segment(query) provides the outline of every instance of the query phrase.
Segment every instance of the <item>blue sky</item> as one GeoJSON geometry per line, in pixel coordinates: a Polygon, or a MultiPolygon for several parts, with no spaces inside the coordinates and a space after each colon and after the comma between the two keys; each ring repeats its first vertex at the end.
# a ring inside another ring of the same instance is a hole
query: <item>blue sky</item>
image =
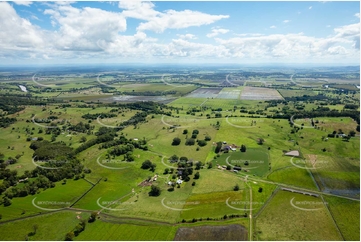
{"type": "Polygon", "coordinates": [[[160,1],[146,2],[125,0],[118,2],[0,2],[0,62],[14,64],[55,63],[53,64],[72,63],[168,63],[320,63],[360,64],[360,5],[359,1],[345,2],[286,2],[282,2],[204,1],[200,2],[186,1],[160,1]]]}

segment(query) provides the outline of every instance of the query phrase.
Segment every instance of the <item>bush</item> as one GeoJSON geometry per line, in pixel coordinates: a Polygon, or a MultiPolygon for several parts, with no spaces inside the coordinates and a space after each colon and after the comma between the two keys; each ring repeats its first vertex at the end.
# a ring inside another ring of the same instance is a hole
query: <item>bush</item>
{"type": "Polygon", "coordinates": [[[65,241],[72,241],[74,237],[75,236],[73,232],[68,232],[65,237],[65,241]]]}
{"type": "Polygon", "coordinates": [[[205,141],[210,141],[211,139],[211,137],[207,135],[205,137],[205,141]]]}
{"type": "Polygon", "coordinates": [[[154,185],[151,186],[151,191],[149,192],[149,196],[159,196],[161,193],[161,191],[159,187],[154,185]]]}
{"type": "Polygon", "coordinates": [[[195,140],[192,138],[188,139],[187,139],[185,144],[189,146],[190,146],[195,144],[195,140]]]}
{"type": "Polygon", "coordinates": [[[96,220],[97,212],[92,212],[88,220],[89,223],[91,223],[95,221],[96,220]]]}
{"type": "Polygon", "coordinates": [[[152,164],[153,163],[149,160],[147,160],[143,162],[141,168],[143,169],[147,169],[151,168],[152,164]]]}
{"type": "Polygon", "coordinates": [[[236,184],[233,189],[234,191],[238,191],[240,189],[238,184],[236,184]]]}
{"type": "Polygon", "coordinates": [[[194,179],[199,179],[200,175],[199,172],[196,172],[194,176],[194,179]]]}
{"type": "Polygon", "coordinates": [[[176,136],[173,140],[172,145],[175,146],[180,144],[181,143],[181,139],[177,137],[176,136]]]}
{"type": "Polygon", "coordinates": [[[194,130],[193,129],[192,134],[199,134],[199,131],[198,130],[194,130]]]}
{"type": "Polygon", "coordinates": [[[207,145],[207,142],[204,140],[198,140],[198,144],[201,148],[202,147],[207,145]]]}

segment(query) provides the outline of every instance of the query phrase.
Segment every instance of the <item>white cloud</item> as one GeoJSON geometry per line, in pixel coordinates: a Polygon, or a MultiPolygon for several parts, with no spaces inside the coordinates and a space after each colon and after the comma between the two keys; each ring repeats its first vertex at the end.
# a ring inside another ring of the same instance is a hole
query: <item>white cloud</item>
{"type": "Polygon", "coordinates": [[[195,35],[191,34],[187,34],[181,35],[183,34],[177,34],[177,36],[181,39],[189,39],[187,40],[193,39],[197,39],[197,37],[195,35]]]}
{"type": "Polygon", "coordinates": [[[103,40],[110,41],[115,39],[119,32],[122,32],[126,30],[126,20],[120,13],[104,11],[104,10],[94,8],[86,7],[82,9],[75,8],[67,5],[57,6],[55,9],[48,9],[44,11],[45,14],[49,14],[54,22],[60,26],[57,33],[58,37],[58,41],[56,43],[59,49],[65,49],[70,50],[74,49],[81,50],[91,50],[95,51],[100,49],[95,43],[99,40],[103,40]]]}
{"type": "Polygon", "coordinates": [[[332,26],[330,25],[325,26],[328,28],[329,28],[332,26]]]}
{"type": "Polygon", "coordinates": [[[309,9],[310,11],[312,8],[312,6],[310,6],[309,9]]]}
{"type": "Polygon", "coordinates": [[[258,33],[250,33],[234,34],[229,38],[225,35],[220,35],[232,31],[218,27],[213,29],[207,36],[216,37],[214,44],[204,44],[193,33],[177,34],[177,38],[169,41],[149,37],[144,30],[163,31],[169,28],[181,28],[187,26],[197,26],[216,21],[221,15],[212,15],[188,10],[180,11],[170,10],[163,12],[154,11],[154,4],[149,2],[131,2],[127,1],[118,4],[124,10],[120,12],[112,12],[94,8],[77,8],[69,4],[53,4],[44,12],[51,17],[51,22],[57,30],[49,31],[43,29],[20,17],[9,3],[0,1],[0,59],[35,59],[48,60],[49,63],[58,60],[64,61],[73,59],[80,61],[110,59],[135,60],[142,61],[150,59],[163,59],[179,61],[182,56],[187,63],[193,60],[240,61],[244,60],[265,62],[270,61],[304,61],[311,62],[350,61],[359,62],[360,36],[360,23],[336,27],[332,35],[323,38],[306,36],[302,33],[296,34],[276,34],[266,35],[258,33]],[[126,19],[131,16],[142,17],[145,25],[139,25],[136,33],[132,35],[124,35],[127,26],[126,19]],[[201,20],[197,24],[195,18],[189,16],[201,16],[201,20]],[[141,12],[140,6],[144,6],[144,15],[138,16],[141,12]],[[154,26],[159,22],[161,26],[154,26]],[[182,13],[186,16],[178,16],[182,13]]]}
{"type": "Polygon", "coordinates": [[[250,36],[255,37],[260,36],[264,36],[264,34],[256,33],[245,33],[241,34],[234,34],[235,36],[244,37],[248,36],[249,37],[250,36]]]}
{"type": "Polygon", "coordinates": [[[275,29],[276,27],[277,26],[273,25],[269,27],[272,29],[275,29]]]}
{"type": "Polygon", "coordinates": [[[142,23],[138,26],[137,30],[142,31],[149,30],[153,31],[157,33],[161,33],[168,29],[178,29],[187,28],[193,26],[198,26],[207,25],[215,22],[221,19],[230,17],[227,15],[211,15],[196,11],[187,10],[179,11],[172,10],[168,10],[164,13],[160,13],[158,17],[154,17],[147,22],[146,23],[142,23]]]}
{"type": "Polygon", "coordinates": [[[360,13],[356,13],[354,16],[358,18],[360,18],[360,13]]]}
{"type": "Polygon", "coordinates": [[[31,22],[25,19],[19,17],[13,7],[9,3],[5,2],[0,2],[0,39],[0,49],[4,49],[8,47],[15,49],[26,48],[37,48],[46,44],[43,40],[43,33],[41,29],[31,24],[31,22]]]}
{"type": "Polygon", "coordinates": [[[122,14],[125,17],[134,18],[148,21],[140,24],[137,29],[139,31],[151,30],[157,33],[163,33],[167,29],[180,29],[187,28],[193,26],[198,26],[207,25],[213,23],[217,21],[226,18],[230,17],[227,15],[212,15],[204,13],[197,11],[188,10],[178,11],[172,10],[168,10],[161,12],[154,10],[155,5],[148,1],[142,1],[138,0],[132,1],[127,0],[123,0],[119,2],[119,8],[123,9],[122,14]]]}
{"type": "Polygon", "coordinates": [[[360,23],[356,23],[356,24],[347,25],[336,28],[334,28],[334,30],[336,34],[336,38],[340,38],[351,37],[359,36],[360,34],[360,23]]]}
{"type": "Polygon", "coordinates": [[[284,20],[283,23],[289,23],[291,21],[289,20],[284,20]]]}
{"type": "Polygon", "coordinates": [[[149,2],[135,0],[129,1],[131,0],[121,0],[118,5],[119,8],[123,9],[122,13],[124,17],[129,17],[144,20],[150,20],[160,15],[160,12],[157,11],[153,9],[155,6],[153,3],[149,2]]]}
{"type": "Polygon", "coordinates": [[[328,51],[327,49],[328,53],[330,53],[332,55],[343,55],[347,54],[347,50],[344,47],[340,46],[335,46],[328,48],[328,51]]]}
{"type": "Polygon", "coordinates": [[[220,34],[225,34],[229,32],[229,30],[227,29],[217,28],[213,28],[211,33],[209,33],[206,35],[209,39],[210,38],[214,37],[220,34]]]}
{"type": "Polygon", "coordinates": [[[30,1],[12,1],[16,4],[19,5],[29,6],[33,3],[30,1]]]}

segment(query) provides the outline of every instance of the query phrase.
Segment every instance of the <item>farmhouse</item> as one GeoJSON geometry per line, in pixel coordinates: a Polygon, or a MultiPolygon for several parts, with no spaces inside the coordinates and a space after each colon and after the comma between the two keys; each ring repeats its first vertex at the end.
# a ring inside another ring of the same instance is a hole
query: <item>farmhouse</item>
{"type": "Polygon", "coordinates": [[[300,155],[300,154],[298,150],[292,150],[294,151],[290,151],[284,154],[284,155],[288,156],[299,157],[300,155]]]}

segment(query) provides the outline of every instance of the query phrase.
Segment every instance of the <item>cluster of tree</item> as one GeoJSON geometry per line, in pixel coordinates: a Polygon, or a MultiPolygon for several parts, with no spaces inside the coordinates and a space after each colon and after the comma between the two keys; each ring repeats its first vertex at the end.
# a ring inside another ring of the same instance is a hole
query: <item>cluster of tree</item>
{"type": "Polygon", "coordinates": [[[52,103],[61,102],[60,100],[54,101],[56,100],[50,99],[46,100],[44,99],[32,98],[30,94],[24,94],[26,95],[18,94],[4,94],[0,95],[0,109],[8,114],[13,114],[20,111],[24,110],[26,105],[39,106],[45,106],[49,103],[52,103]]]}
{"type": "Polygon", "coordinates": [[[107,149],[111,147],[126,144],[130,144],[134,146],[134,148],[143,149],[143,150],[147,150],[148,148],[146,145],[147,143],[145,139],[141,140],[139,140],[127,139],[124,135],[120,135],[118,139],[115,139],[111,141],[107,141],[107,142],[101,144],[100,148],[103,149],[107,149]]]}
{"type": "Polygon", "coordinates": [[[217,218],[208,218],[210,217],[204,218],[194,218],[190,220],[189,219],[188,221],[184,219],[180,222],[185,223],[194,223],[199,221],[202,222],[200,221],[220,220],[236,218],[244,217],[248,217],[247,213],[243,214],[245,215],[236,214],[228,215],[224,215],[223,217],[217,218]]]}
{"type": "MultiPolygon", "coordinates": [[[[62,160],[67,159],[72,156],[71,155],[73,151],[73,149],[65,144],[64,142],[58,142],[52,143],[46,140],[41,140],[43,141],[35,141],[30,144],[30,148],[34,150],[34,160],[38,161],[39,160],[48,160],[53,159],[62,160]]],[[[53,166],[62,166],[62,164],[58,164],[54,163],[53,166]]]]}
{"type": "Polygon", "coordinates": [[[106,142],[113,141],[116,136],[117,136],[116,131],[115,129],[105,127],[101,127],[96,134],[97,136],[97,138],[89,140],[81,145],[79,147],[74,150],[74,154],[77,154],[97,144],[105,143],[106,142]]]}
{"type": "Polygon", "coordinates": [[[313,96],[307,95],[299,96],[285,97],[285,101],[287,102],[292,101],[294,102],[299,101],[306,101],[311,102],[321,100],[327,100],[331,99],[323,94],[318,94],[313,96]]]}
{"type": "Polygon", "coordinates": [[[16,118],[0,117],[0,128],[5,128],[16,122],[17,120],[16,118]]]}
{"type": "MultiPolygon", "coordinates": [[[[55,183],[51,181],[46,177],[42,175],[41,175],[28,182],[26,181],[23,186],[19,187],[15,185],[7,187],[9,183],[6,183],[5,180],[1,186],[0,184],[0,191],[3,191],[3,196],[4,194],[3,200],[4,206],[6,206],[4,198],[12,199],[14,197],[24,197],[30,195],[35,195],[40,189],[44,190],[46,189],[55,187],[55,183]]],[[[5,175],[4,178],[6,178],[6,172],[5,174],[1,174],[1,175],[5,175]]],[[[12,177],[10,177],[10,179],[15,179],[12,177]]]]}
{"type": "Polygon", "coordinates": [[[117,117],[117,115],[113,113],[101,113],[91,114],[87,113],[89,114],[85,114],[81,116],[82,118],[90,120],[96,120],[100,115],[100,118],[110,118],[117,117]]]}
{"type": "Polygon", "coordinates": [[[343,107],[346,109],[351,109],[356,110],[360,107],[358,105],[352,104],[347,104],[343,107]]]}
{"type": "Polygon", "coordinates": [[[191,138],[196,139],[198,134],[199,134],[199,131],[198,130],[194,130],[193,129],[191,138]]]}
{"type": "Polygon", "coordinates": [[[343,110],[339,111],[335,110],[327,111],[320,111],[317,110],[313,111],[305,111],[294,114],[294,119],[305,118],[325,117],[349,117],[353,119],[357,122],[358,126],[357,130],[358,128],[359,130],[360,120],[360,115],[358,111],[352,110],[343,110]]]}
{"type": "Polygon", "coordinates": [[[120,145],[115,147],[108,152],[110,155],[115,156],[126,155],[126,157],[125,157],[127,161],[134,161],[134,157],[133,157],[132,153],[134,149],[134,146],[131,144],[126,144],[124,145],[120,145]]]}
{"type": "Polygon", "coordinates": [[[74,237],[77,237],[81,232],[85,230],[86,225],[86,221],[85,220],[81,220],[72,231],[67,233],[65,237],[65,241],[73,241],[74,237]]]}
{"type": "Polygon", "coordinates": [[[75,125],[69,125],[68,129],[72,131],[83,133],[90,133],[90,131],[94,129],[94,126],[92,126],[88,123],[87,123],[80,122],[75,125]]]}
{"type": "MultiPolygon", "coordinates": [[[[109,104],[110,107],[114,107],[127,108],[133,110],[138,110],[146,112],[148,112],[148,114],[163,114],[169,116],[171,116],[171,112],[166,112],[162,110],[170,108],[168,107],[164,104],[157,103],[150,101],[146,101],[148,102],[142,102],[122,103],[117,103],[115,102],[111,104],[109,104]]],[[[172,108],[175,109],[177,108],[172,108]]]]}
{"type": "Polygon", "coordinates": [[[134,126],[138,124],[138,123],[145,122],[146,120],[146,118],[148,114],[148,112],[144,111],[140,112],[138,112],[128,120],[121,123],[120,126],[122,127],[131,125],[135,125],[134,126]]]}

